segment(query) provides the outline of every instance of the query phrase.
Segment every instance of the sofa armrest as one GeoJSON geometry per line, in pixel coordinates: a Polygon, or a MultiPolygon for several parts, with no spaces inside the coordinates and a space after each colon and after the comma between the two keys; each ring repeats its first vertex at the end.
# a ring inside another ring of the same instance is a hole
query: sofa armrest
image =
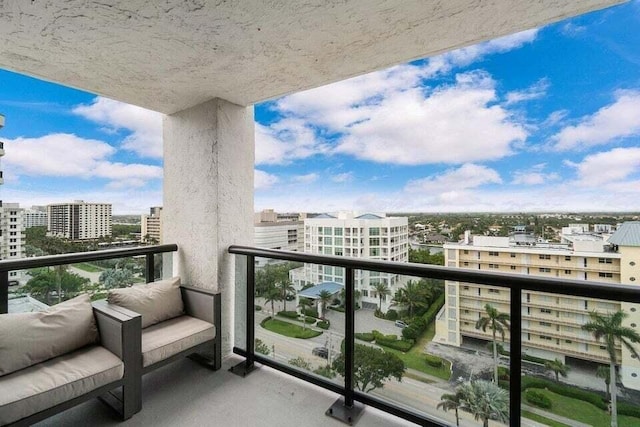
{"type": "Polygon", "coordinates": [[[182,297],[186,314],[204,321],[214,324],[219,331],[220,327],[221,312],[221,296],[219,292],[215,292],[207,289],[197,288],[191,286],[181,285],[181,289],[182,297]]]}
{"type": "Polygon", "coordinates": [[[126,355],[137,350],[140,354],[141,318],[139,314],[123,308],[109,304],[104,301],[99,301],[93,304],[94,313],[100,334],[101,345],[116,355],[126,363],[126,355]]]}

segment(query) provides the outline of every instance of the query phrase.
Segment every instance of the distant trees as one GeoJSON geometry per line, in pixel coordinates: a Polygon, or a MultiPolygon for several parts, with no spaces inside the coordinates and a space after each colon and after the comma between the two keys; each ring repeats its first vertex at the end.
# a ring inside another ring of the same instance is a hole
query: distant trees
{"type": "Polygon", "coordinates": [[[261,268],[255,270],[255,284],[256,296],[264,296],[265,292],[272,286],[278,283],[289,282],[289,271],[294,268],[296,268],[301,265],[297,263],[287,262],[289,263],[268,264],[261,268]]]}
{"type": "MultiPolygon", "coordinates": [[[[355,346],[353,379],[355,387],[359,390],[365,392],[369,392],[377,388],[382,388],[384,381],[390,378],[394,378],[400,382],[405,370],[404,362],[396,355],[371,346],[356,344],[355,346]]],[[[345,366],[344,349],[333,363],[333,369],[343,376],[345,375],[345,366]]]]}
{"type": "Polygon", "coordinates": [[[286,304],[287,300],[291,295],[295,293],[295,288],[293,284],[289,279],[287,273],[287,278],[277,283],[276,286],[280,289],[281,293],[281,297],[283,302],[283,310],[286,311],[286,304]]]}
{"type": "Polygon", "coordinates": [[[444,265],[444,253],[442,252],[431,254],[428,249],[424,250],[420,249],[416,250],[409,248],[409,262],[427,264],[444,265]]]}
{"type": "Polygon", "coordinates": [[[324,319],[326,310],[328,305],[331,301],[333,297],[332,293],[326,290],[322,290],[318,295],[318,299],[317,301],[320,306],[320,314],[323,319],[324,319]]]}
{"type": "Polygon", "coordinates": [[[482,329],[483,332],[486,332],[487,327],[492,330],[493,340],[494,375],[494,380],[495,384],[498,384],[498,362],[497,349],[496,332],[500,333],[503,341],[505,338],[505,331],[509,329],[509,322],[510,318],[509,314],[500,312],[495,308],[489,304],[485,304],[485,310],[486,316],[480,318],[475,325],[476,329],[482,329]]]}
{"type": "Polygon", "coordinates": [[[390,295],[390,290],[387,284],[383,282],[378,282],[380,283],[374,283],[372,286],[373,288],[377,293],[379,300],[379,304],[378,308],[381,312],[382,308],[382,301],[385,296],[390,295]]]}
{"type": "Polygon", "coordinates": [[[303,315],[302,319],[303,321],[303,329],[306,329],[306,311],[313,306],[313,301],[307,298],[300,298],[299,301],[298,307],[302,309],[301,310],[303,315]]]}
{"type": "Polygon", "coordinates": [[[440,396],[441,401],[437,405],[436,409],[442,408],[446,412],[449,410],[454,410],[456,419],[456,426],[459,426],[459,413],[458,411],[462,404],[463,395],[461,391],[458,391],[454,394],[444,394],[440,396]]]}
{"type": "Polygon", "coordinates": [[[432,303],[444,291],[444,285],[442,281],[430,279],[422,279],[418,281],[408,281],[405,287],[398,289],[393,298],[394,302],[407,308],[409,317],[412,317],[419,312],[427,309],[432,303]]]}
{"type": "Polygon", "coordinates": [[[99,278],[99,282],[107,289],[121,288],[133,284],[134,278],[133,274],[131,270],[127,268],[121,269],[111,269],[105,270],[100,274],[99,278]]]}
{"type": "Polygon", "coordinates": [[[509,421],[509,396],[507,391],[499,387],[497,383],[493,383],[486,381],[478,380],[461,384],[456,391],[461,394],[461,403],[460,407],[474,416],[475,420],[482,420],[483,427],[489,427],[489,419],[500,421],[505,423],[509,421]]]}
{"type": "Polygon", "coordinates": [[[50,270],[48,269],[39,269],[23,288],[23,291],[48,305],[55,304],[69,299],[76,296],[83,291],[84,287],[89,284],[90,280],[69,272],[62,266],[50,270]]]}
{"type": "Polygon", "coordinates": [[[554,360],[545,362],[545,367],[554,373],[557,381],[559,382],[559,376],[561,375],[566,378],[570,369],[567,365],[557,358],[554,360]]]}

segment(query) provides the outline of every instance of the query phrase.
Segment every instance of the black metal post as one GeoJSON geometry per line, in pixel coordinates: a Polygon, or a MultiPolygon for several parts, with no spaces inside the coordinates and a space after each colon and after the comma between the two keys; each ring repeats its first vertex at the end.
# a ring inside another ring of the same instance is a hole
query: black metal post
{"type": "Polygon", "coordinates": [[[8,271],[0,271],[0,314],[4,314],[8,313],[8,278],[9,276],[8,271]]]}
{"type": "Polygon", "coordinates": [[[255,257],[250,255],[246,257],[247,266],[246,264],[246,323],[245,327],[246,341],[246,360],[229,369],[229,371],[237,375],[244,377],[257,368],[254,363],[255,349],[255,257]]]}
{"type": "Polygon", "coordinates": [[[146,254],[145,259],[145,275],[146,281],[147,283],[155,281],[155,254],[146,254]]]}
{"type": "Polygon", "coordinates": [[[522,290],[519,288],[512,288],[510,292],[510,388],[510,426],[520,426],[521,422],[521,373],[522,351],[522,290]]]}
{"type": "Polygon", "coordinates": [[[344,351],[345,391],[344,398],[340,398],[326,411],[326,415],[330,416],[350,425],[355,423],[362,413],[364,406],[354,401],[353,377],[355,357],[355,307],[354,288],[355,284],[353,268],[347,267],[345,270],[345,338],[344,351]]]}

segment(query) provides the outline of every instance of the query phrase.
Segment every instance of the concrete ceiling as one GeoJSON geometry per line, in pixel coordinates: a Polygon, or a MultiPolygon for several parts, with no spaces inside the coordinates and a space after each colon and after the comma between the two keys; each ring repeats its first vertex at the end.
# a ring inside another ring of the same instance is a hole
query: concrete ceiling
{"type": "Polygon", "coordinates": [[[534,27],[620,2],[616,0],[486,0],[268,0],[175,0],[153,1],[144,0],[98,1],[76,0],[0,0],[0,67],[52,81],[165,113],[172,113],[217,97],[242,105],[248,105],[289,93],[318,86],[393,65],[534,27]]]}

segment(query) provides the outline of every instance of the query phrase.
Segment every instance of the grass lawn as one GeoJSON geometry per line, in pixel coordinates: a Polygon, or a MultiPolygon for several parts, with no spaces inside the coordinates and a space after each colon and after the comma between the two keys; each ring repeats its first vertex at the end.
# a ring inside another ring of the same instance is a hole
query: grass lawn
{"type": "Polygon", "coordinates": [[[305,339],[312,338],[322,334],[322,332],[313,330],[309,328],[304,329],[300,326],[291,323],[276,319],[267,319],[261,323],[261,326],[270,331],[289,337],[305,339]]]}
{"type": "Polygon", "coordinates": [[[89,263],[83,262],[85,263],[82,263],[74,264],[75,267],[81,270],[92,273],[101,272],[105,270],[102,268],[89,263]]]}
{"type": "Polygon", "coordinates": [[[411,368],[444,380],[449,380],[451,375],[451,363],[448,361],[443,359],[444,365],[442,368],[438,368],[428,365],[425,359],[424,347],[432,340],[435,334],[435,322],[432,322],[422,336],[418,340],[416,344],[406,353],[385,347],[383,347],[385,351],[395,354],[402,359],[407,368],[411,368]]]}
{"type": "MultiPolygon", "coordinates": [[[[535,390],[542,393],[550,399],[553,403],[553,408],[546,410],[555,414],[559,415],[597,427],[601,426],[606,427],[610,426],[610,415],[605,411],[600,409],[589,403],[557,394],[547,390],[539,389],[535,390]]],[[[636,426],[640,425],[640,419],[622,415],[618,415],[618,423],[619,427],[636,426]]]]}
{"type": "Polygon", "coordinates": [[[522,412],[522,417],[547,425],[551,427],[569,427],[567,424],[561,423],[547,418],[524,410],[522,412]]]}

